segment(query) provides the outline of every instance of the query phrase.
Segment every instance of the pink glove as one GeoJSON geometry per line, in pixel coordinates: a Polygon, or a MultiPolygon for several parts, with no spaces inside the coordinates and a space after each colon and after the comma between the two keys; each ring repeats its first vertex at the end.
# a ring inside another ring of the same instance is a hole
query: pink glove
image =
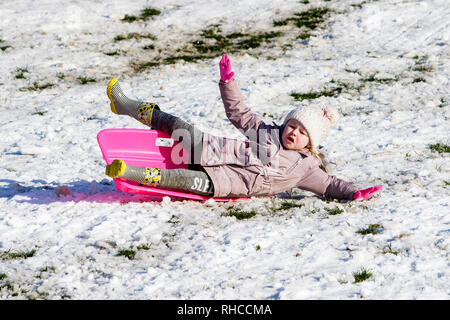
{"type": "Polygon", "coordinates": [[[227,83],[231,81],[234,75],[234,71],[233,73],[231,69],[231,64],[228,56],[226,55],[228,54],[223,54],[222,58],[219,64],[220,70],[220,77],[223,82],[227,83]]]}
{"type": "Polygon", "coordinates": [[[360,190],[354,193],[353,198],[353,200],[366,200],[372,196],[375,192],[382,189],[382,185],[378,185],[380,186],[371,187],[366,189],[360,190]]]}

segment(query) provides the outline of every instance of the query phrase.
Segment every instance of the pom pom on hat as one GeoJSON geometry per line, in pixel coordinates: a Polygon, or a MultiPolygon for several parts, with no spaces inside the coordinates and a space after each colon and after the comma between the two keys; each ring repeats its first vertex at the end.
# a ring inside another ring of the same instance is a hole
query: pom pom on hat
{"type": "Polygon", "coordinates": [[[290,111],[285,118],[284,123],[285,125],[290,119],[294,119],[302,123],[309,135],[311,145],[313,149],[316,149],[321,142],[327,137],[331,129],[337,122],[339,118],[339,115],[336,109],[328,106],[322,109],[317,107],[311,106],[302,106],[297,108],[290,111]]]}

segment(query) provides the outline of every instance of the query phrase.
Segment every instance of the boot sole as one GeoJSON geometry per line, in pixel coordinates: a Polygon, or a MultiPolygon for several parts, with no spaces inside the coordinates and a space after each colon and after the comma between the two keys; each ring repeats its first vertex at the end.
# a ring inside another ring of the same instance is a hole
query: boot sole
{"type": "Polygon", "coordinates": [[[126,169],[126,164],[124,161],[117,159],[115,159],[112,163],[106,166],[106,175],[112,178],[117,178],[123,175],[126,169]]]}
{"type": "Polygon", "coordinates": [[[116,114],[118,114],[118,112],[116,110],[114,102],[112,96],[112,88],[118,81],[118,79],[114,78],[109,82],[109,83],[107,87],[107,91],[108,99],[109,97],[111,104],[110,102],[111,111],[116,114]]]}

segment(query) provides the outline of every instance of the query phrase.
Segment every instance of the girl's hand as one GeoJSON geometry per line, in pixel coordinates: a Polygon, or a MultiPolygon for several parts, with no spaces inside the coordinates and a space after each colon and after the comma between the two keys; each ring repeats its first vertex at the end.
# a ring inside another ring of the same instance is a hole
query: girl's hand
{"type": "Polygon", "coordinates": [[[219,64],[220,72],[220,77],[223,82],[227,83],[231,81],[234,75],[234,71],[233,73],[231,69],[231,64],[228,56],[226,55],[228,54],[223,54],[222,58],[219,64]]]}
{"type": "Polygon", "coordinates": [[[375,192],[382,189],[382,185],[378,185],[380,186],[371,187],[366,189],[360,190],[354,193],[353,198],[353,200],[366,200],[372,196],[375,192]]]}

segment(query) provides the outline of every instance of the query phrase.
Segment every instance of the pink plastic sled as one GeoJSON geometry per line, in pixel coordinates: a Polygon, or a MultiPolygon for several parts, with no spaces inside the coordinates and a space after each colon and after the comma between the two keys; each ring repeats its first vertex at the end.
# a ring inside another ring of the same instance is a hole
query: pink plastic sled
{"type": "MultiPolygon", "coordinates": [[[[108,165],[115,159],[120,159],[125,161],[127,165],[135,166],[154,167],[165,169],[174,169],[176,168],[187,169],[188,167],[185,160],[180,164],[175,164],[172,160],[171,154],[173,149],[177,146],[178,142],[165,133],[160,131],[147,129],[123,129],[104,129],[98,133],[97,138],[104,159],[108,165]]],[[[203,196],[171,189],[160,188],[145,186],[135,182],[116,178],[114,180],[117,190],[128,193],[151,195],[161,197],[168,196],[172,198],[178,198],[204,201],[212,198],[203,196]]],[[[226,201],[244,199],[248,198],[213,198],[216,201],[226,201]]],[[[181,151],[180,154],[182,158],[187,155],[182,148],[178,147],[181,151]]]]}

